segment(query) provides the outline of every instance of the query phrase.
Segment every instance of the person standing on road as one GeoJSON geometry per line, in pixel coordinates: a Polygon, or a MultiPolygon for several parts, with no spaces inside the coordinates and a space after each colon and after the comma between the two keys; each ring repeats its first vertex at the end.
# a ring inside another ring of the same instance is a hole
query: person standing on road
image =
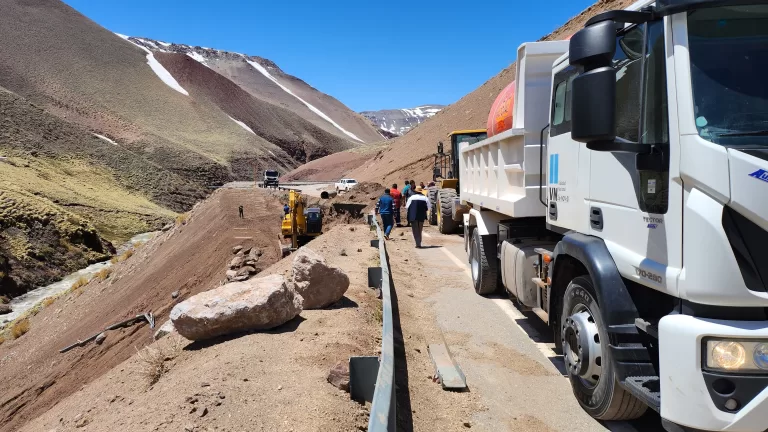
{"type": "Polygon", "coordinates": [[[239,217],[240,219],[244,218],[244,209],[242,205],[240,205],[238,209],[239,217]]]}
{"type": "Polygon", "coordinates": [[[389,240],[389,235],[393,227],[393,222],[394,200],[390,194],[390,190],[388,187],[379,199],[376,206],[376,211],[380,216],[385,230],[384,234],[386,239],[389,240]]]}
{"type": "Polygon", "coordinates": [[[395,182],[390,190],[390,194],[392,197],[394,202],[394,206],[393,210],[394,214],[394,220],[397,227],[402,227],[401,222],[400,209],[402,202],[402,196],[401,192],[397,189],[397,185],[395,182]]]}
{"type": "Polygon", "coordinates": [[[431,209],[431,204],[426,196],[421,193],[423,188],[417,187],[414,194],[409,197],[406,203],[406,208],[407,218],[411,225],[414,239],[416,244],[416,248],[421,248],[422,234],[423,226],[428,214],[431,209]]]}
{"type": "MultiPolygon", "coordinates": [[[[410,185],[409,180],[405,179],[404,186],[401,192],[401,207],[405,207],[406,200],[407,200],[410,195],[410,190],[411,186],[410,185]]],[[[407,219],[407,213],[406,216],[406,226],[410,226],[410,224],[408,220],[407,219]]]]}

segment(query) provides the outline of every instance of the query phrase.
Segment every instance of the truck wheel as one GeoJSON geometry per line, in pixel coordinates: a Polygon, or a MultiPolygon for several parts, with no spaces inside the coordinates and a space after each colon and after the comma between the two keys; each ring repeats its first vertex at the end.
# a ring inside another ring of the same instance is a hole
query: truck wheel
{"type": "Polygon", "coordinates": [[[475,291],[481,295],[487,295],[496,292],[498,288],[498,265],[496,257],[496,243],[497,235],[488,235],[480,236],[479,232],[476,228],[472,234],[470,242],[470,265],[472,278],[475,291]]]}
{"type": "Polygon", "coordinates": [[[571,281],[565,291],[560,323],[560,335],[565,365],[574,394],[584,410],[594,418],[601,420],[627,420],[639,417],[646,411],[647,406],[621,387],[617,380],[611,353],[608,344],[609,338],[596,300],[595,291],[591,279],[586,276],[578,276],[571,281]]]}
{"type": "Polygon", "coordinates": [[[437,188],[433,188],[428,190],[428,198],[430,202],[431,206],[429,217],[429,221],[430,225],[437,225],[437,216],[438,212],[437,199],[437,188]]]}
{"type": "Polygon", "coordinates": [[[441,189],[437,195],[437,200],[439,205],[437,219],[438,228],[440,233],[445,234],[453,234],[458,227],[458,222],[453,221],[452,212],[452,207],[453,201],[456,196],[456,191],[452,189],[441,189]]]}

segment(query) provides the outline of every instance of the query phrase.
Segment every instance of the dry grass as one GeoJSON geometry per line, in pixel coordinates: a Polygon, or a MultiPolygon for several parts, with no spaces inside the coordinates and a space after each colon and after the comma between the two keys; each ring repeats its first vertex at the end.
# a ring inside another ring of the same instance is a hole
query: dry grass
{"type": "Polygon", "coordinates": [[[50,296],[52,297],[48,297],[42,300],[41,303],[43,307],[47,307],[54,303],[57,298],[57,296],[50,296]]]}
{"type": "Polygon", "coordinates": [[[105,268],[96,273],[95,277],[99,279],[99,281],[103,281],[107,279],[111,274],[113,269],[109,268],[105,268]]]}
{"type": "Polygon", "coordinates": [[[81,276],[79,279],[74,282],[70,288],[70,291],[74,291],[79,289],[88,284],[89,280],[86,278],[81,276]]]}
{"type": "Polygon", "coordinates": [[[4,335],[2,334],[0,334],[0,345],[2,345],[5,341],[6,340],[4,335]]]}
{"type": "Polygon", "coordinates": [[[30,328],[30,324],[28,318],[23,318],[25,319],[18,320],[13,323],[10,328],[10,334],[15,340],[22,336],[28,332],[30,328]]]}
{"type": "Polygon", "coordinates": [[[183,213],[178,215],[175,220],[175,223],[177,226],[186,224],[189,218],[188,214],[187,213],[183,213]]]}
{"type": "Polygon", "coordinates": [[[119,257],[118,256],[114,256],[110,259],[110,263],[115,264],[119,261],[119,257]]]}
{"type": "Polygon", "coordinates": [[[165,343],[159,342],[155,344],[157,346],[149,346],[139,352],[137,349],[138,369],[138,373],[144,380],[149,387],[158,382],[163,375],[169,371],[171,366],[168,362],[174,360],[181,352],[187,341],[178,335],[172,335],[167,337],[165,343]]]}
{"type": "Polygon", "coordinates": [[[130,250],[125,251],[120,257],[119,261],[124,261],[128,259],[133,256],[134,253],[132,249],[128,249],[130,250]]]}

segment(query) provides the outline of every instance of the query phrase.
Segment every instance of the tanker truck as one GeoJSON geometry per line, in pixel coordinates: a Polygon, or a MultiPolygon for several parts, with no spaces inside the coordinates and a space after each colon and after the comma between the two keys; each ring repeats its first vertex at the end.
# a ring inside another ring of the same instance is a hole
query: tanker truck
{"type": "Polygon", "coordinates": [[[490,113],[488,138],[475,143],[460,143],[458,150],[459,184],[451,218],[462,223],[475,291],[483,296],[501,289],[549,325],[563,359],[572,390],[584,410],[598,420],[633,419],[650,409],[657,410],[667,431],[765,431],[768,427],[768,87],[763,79],[768,53],[768,1],[659,0],[638,2],[626,10],[609,11],[593,17],[568,41],[526,43],[518,47],[514,91],[505,92],[506,101],[490,113]]]}

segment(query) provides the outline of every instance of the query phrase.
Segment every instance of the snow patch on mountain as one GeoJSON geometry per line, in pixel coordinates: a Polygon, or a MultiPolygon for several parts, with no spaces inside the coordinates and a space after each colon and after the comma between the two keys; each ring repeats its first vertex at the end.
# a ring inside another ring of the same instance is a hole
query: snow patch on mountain
{"type": "MultiPolygon", "coordinates": [[[[189,94],[162,65],[155,58],[152,51],[145,46],[134,42],[128,36],[118,34],[117,35],[133,44],[143,50],[147,53],[147,62],[150,67],[161,80],[167,85],[173,89],[189,97],[189,94]]],[[[143,39],[135,38],[147,44],[157,47],[155,44],[143,39]]]]}
{"type": "Polygon", "coordinates": [[[439,112],[445,106],[441,105],[425,105],[413,108],[393,109],[374,111],[367,111],[360,113],[367,118],[376,126],[381,130],[397,135],[402,136],[414,127],[422,123],[439,112]]]}
{"type": "Polygon", "coordinates": [[[300,101],[316,114],[330,123],[335,127],[348,136],[360,142],[363,142],[357,136],[341,127],[341,126],[324,113],[314,106],[295,94],[289,89],[283,85],[267,71],[265,67],[254,61],[247,60],[248,65],[249,64],[266,77],[272,81],[286,92],[300,101]]]}
{"type": "Polygon", "coordinates": [[[113,145],[117,146],[119,144],[107,137],[99,134],[93,133],[94,136],[99,138],[113,145]]]}
{"type": "Polygon", "coordinates": [[[252,134],[256,135],[254,131],[243,122],[235,119],[230,116],[228,116],[229,118],[243,128],[252,134]]]}

